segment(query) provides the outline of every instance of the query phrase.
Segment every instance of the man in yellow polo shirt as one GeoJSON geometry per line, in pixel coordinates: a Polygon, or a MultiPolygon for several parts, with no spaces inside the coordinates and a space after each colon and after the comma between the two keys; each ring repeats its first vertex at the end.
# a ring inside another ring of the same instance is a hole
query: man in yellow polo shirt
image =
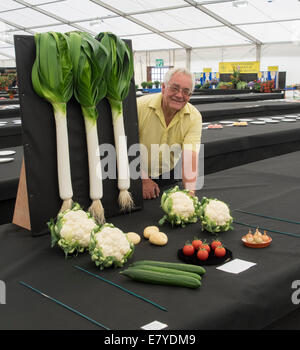
{"type": "Polygon", "coordinates": [[[143,195],[144,199],[156,198],[159,194],[160,190],[158,185],[155,179],[160,179],[166,177],[165,173],[174,176],[173,171],[176,164],[182,155],[182,180],[184,188],[189,190],[193,195],[197,179],[198,155],[201,141],[202,121],[201,115],[197,109],[189,103],[189,100],[194,88],[194,81],[193,76],[190,72],[183,68],[173,68],[166,73],[162,87],[161,93],[143,96],[138,98],[137,102],[142,164],[143,188],[143,195]]]}

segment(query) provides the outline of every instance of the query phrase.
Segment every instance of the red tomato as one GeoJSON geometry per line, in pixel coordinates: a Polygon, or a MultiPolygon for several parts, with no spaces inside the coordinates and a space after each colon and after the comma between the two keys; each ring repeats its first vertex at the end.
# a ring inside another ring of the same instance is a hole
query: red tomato
{"type": "Polygon", "coordinates": [[[226,250],[223,246],[220,246],[216,247],[214,252],[215,256],[220,257],[221,257],[225,256],[226,252],[226,250]]]}
{"type": "Polygon", "coordinates": [[[194,254],[195,248],[194,249],[193,245],[189,244],[186,244],[183,248],[183,254],[187,256],[190,256],[194,254]]]}
{"type": "Polygon", "coordinates": [[[194,239],[192,242],[193,247],[197,250],[199,249],[202,244],[202,241],[199,239],[194,239]]]}
{"type": "Polygon", "coordinates": [[[204,261],[205,259],[206,261],[209,255],[209,252],[205,249],[200,248],[197,253],[197,257],[198,259],[204,261]]]}
{"type": "Polygon", "coordinates": [[[207,250],[208,254],[209,253],[211,249],[209,245],[210,244],[203,243],[205,244],[202,244],[200,248],[207,250]]]}
{"type": "Polygon", "coordinates": [[[214,251],[215,249],[215,248],[223,244],[218,240],[214,240],[211,244],[211,247],[214,251]]]}

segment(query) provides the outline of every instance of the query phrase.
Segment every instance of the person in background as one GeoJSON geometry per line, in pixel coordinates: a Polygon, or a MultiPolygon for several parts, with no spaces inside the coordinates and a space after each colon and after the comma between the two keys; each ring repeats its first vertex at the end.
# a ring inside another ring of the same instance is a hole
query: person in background
{"type": "Polygon", "coordinates": [[[172,68],[165,75],[161,88],[161,93],[145,95],[137,99],[137,105],[139,129],[139,133],[141,148],[142,169],[143,199],[150,199],[158,197],[160,192],[160,186],[166,182],[170,184],[175,182],[174,175],[174,167],[182,156],[182,179],[183,187],[194,195],[197,177],[198,155],[201,141],[202,123],[202,117],[200,113],[189,101],[193,91],[195,83],[193,75],[189,71],[184,68],[172,68]],[[168,152],[176,147],[180,147],[180,152],[168,152]],[[154,148],[157,151],[159,147],[159,152],[153,152],[154,148]],[[164,154],[165,151],[169,153],[164,154]],[[166,178],[170,180],[163,180],[166,178]]]}

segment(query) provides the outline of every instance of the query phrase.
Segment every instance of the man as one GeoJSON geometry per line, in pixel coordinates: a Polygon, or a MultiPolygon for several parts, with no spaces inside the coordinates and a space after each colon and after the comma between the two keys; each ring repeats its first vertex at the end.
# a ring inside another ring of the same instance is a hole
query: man
{"type": "Polygon", "coordinates": [[[143,199],[150,199],[159,196],[160,191],[157,179],[165,178],[167,173],[174,179],[174,168],[181,155],[177,152],[176,146],[178,146],[182,152],[182,180],[184,188],[189,190],[194,195],[197,177],[197,167],[198,153],[201,141],[202,121],[201,115],[197,109],[189,103],[189,100],[194,88],[194,79],[192,74],[184,68],[173,68],[166,73],[160,94],[151,94],[137,98],[139,130],[141,148],[143,187],[143,199]]]}

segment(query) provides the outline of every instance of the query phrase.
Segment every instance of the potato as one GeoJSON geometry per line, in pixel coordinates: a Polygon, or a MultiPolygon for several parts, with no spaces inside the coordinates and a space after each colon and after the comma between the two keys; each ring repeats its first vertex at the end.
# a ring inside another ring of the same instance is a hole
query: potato
{"type": "Polygon", "coordinates": [[[162,246],[167,244],[168,240],[168,238],[166,234],[162,232],[158,231],[159,232],[155,232],[151,233],[151,234],[149,238],[149,242],[150,242],[155,245],[159,245],[162,246]]]}
{"type": "Polygon", "coordinates": [[[129,241],[135,245],[139,244],[141,240],[141,239],[140,235],[134,232],[129,232],[126,234],[128,239],[129,239],[129,241]]]}
{"type": "Polygon", "coordinates": [[[144,229],[143,236],[147,239],[149,239],[150,235],[151,234],[155,232],[159,232],[159,228],[156,226],[148,226],[144,229]]]}

